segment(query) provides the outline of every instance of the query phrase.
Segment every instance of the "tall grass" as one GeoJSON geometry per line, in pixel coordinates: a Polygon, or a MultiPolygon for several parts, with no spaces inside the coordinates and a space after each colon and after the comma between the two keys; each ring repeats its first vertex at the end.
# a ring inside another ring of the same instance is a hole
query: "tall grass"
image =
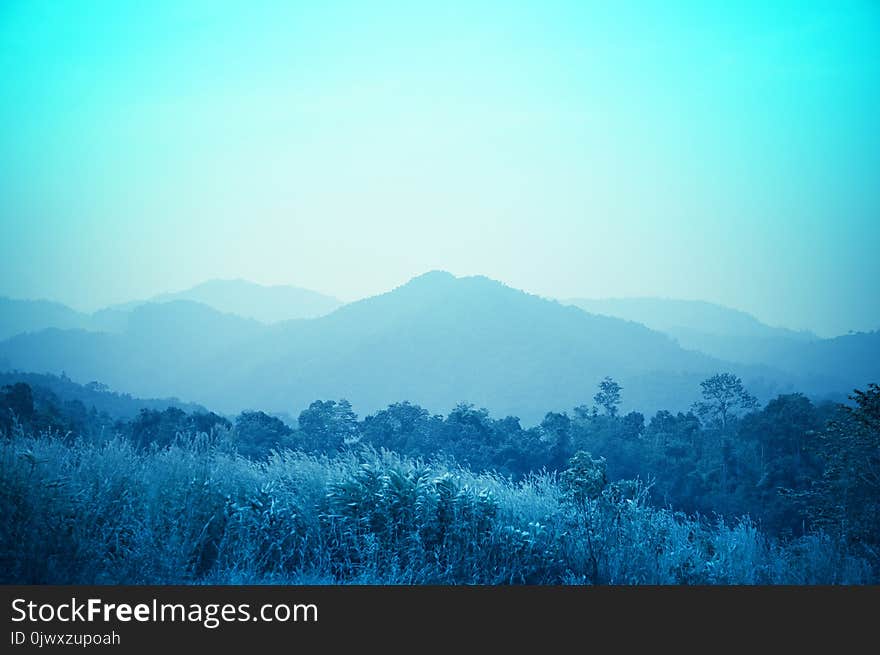
{"type": "Polygon", "coordinates": [[[288,451],[276,453],[261,463],[238,456],[221,439],[182,437],[168,448],[139,453],[126,440],[66,443],[56,436],[32,437],[20,433],[0,442],[0,577],[5,583],[108,584],[380,583],[395,584],[813,584],[870,582],[869,566],[839,550],[829,538],[816,534],[785,545],[767,539],[746,519],[734,522],[708,521],[648,506],[646,488],[636,484],[627,489],[612,485],[599,497],[573,499],[551,474],[532,475],[518,484],[494,474],[475,474],[449,463],[416,461],[384,451],[363,450],[329,458],[288,451]]]}

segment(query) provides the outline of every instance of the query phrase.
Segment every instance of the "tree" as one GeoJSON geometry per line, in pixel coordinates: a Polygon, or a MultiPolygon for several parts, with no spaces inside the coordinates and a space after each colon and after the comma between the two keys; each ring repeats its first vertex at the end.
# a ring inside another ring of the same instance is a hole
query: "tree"
{"type": "Polygon", "coordinates": [[[236,419],[235,425],[236,439],[239,453],[247,457],[257,458],[266,456],[273,449],[280,449],[289,444],[290,437],[292,430],[278,418],[268,415],[261,411],[241,412],[236,419]]]}
{"type": "Polygon", "coordinates": [[[613,417],[617,415],[618,407],[621,402],[621,395],[622,387],[610,377],[606,376],[599,384],[599,391],[594,397],[594,401],[600,406],[604,408],[606,414],[613,417]]]}
{"type": "Polygon", "coordinates": [[[598,414],[598,411],[595,405],[591,407],[585,405],[580,405],[573,408],[574,418],[580,422],[587,422],[596,418],[598,414]]]}
{"type": "Polygon", "coordinates": [[[0,433],[10,433],[16,422],[22,423],[30,421],[34,414],[34,401],[31,387],[25,383],[16,383],[12,385],[5,386],[0,389],[0,433]]]}
{"type": "Polygon", "coordinates": [[[743,440],[757,443],[758,464],[761,477],[765,476],[769,468],[784,464],[791,476],[798,476],[802,467],[805,447],[808,437],[823,427],[818,414],[810,399],[799,393],[780,395],[771,401],[759,412],[755,412],[744,418],[739,428],[739,435],[743,440]]]}
{"type": "Polygon", "coordinates": [[[701,382],[703,400],[694,404],[695,413],[702,419],[715,427],[719,427],[722,433],[726,433],[729,422],[740,414],[739,412],[756,408],[758,404],[757,400],[745,389],[740,378],[731,373],[719,373],[701,382]]]}
{"type": "Polygon", "coordinates": [[[549,467],[561,470],[572,453],[571,426],[571,421],[566,413],[548,412],[541,424],[542,433],[549,447],[549,467]]]}
{"type": "Polygon", "coordinates": [[[457,461],[477,470],[482,470],[492,465],[499,444],[492,420],[487,409],[479,408],[467,403],[458,403],[447,417],[440,433],[439,448],[456,459],[457,461]]]}
{"type": "Polygon", "coordinates": [[[0,392],[0,405],[7,409],[20,420],[28,420],[34,415],[34,399],[31,387],[27,383],[20,382],[8,386],[4,386],[0,392]]]}
{"type": "Polygon", "coordinates": [[[866,391],[857,391],[849,398],[855,402],[855,407],[842,407],[838,418],[830,421],[825,431],[818,437],[817,450],[826,463],[823,478],[815,486],[811,494],[811,518],[814,523],[840,536],[871,559],[875,569],[880,569],[880,386],[870,383],[866,391]]]}
{"type": "Polygon", "coordinates": [[[579,503],[583,503],[590,499],[594,499],[599,497],[608,484],[605,458],[593,458],[589,452],[577,451],[568,462],[568,467],[559,474],[560,485],[569,497],[579,503]]]}
{"type": "Polygon", "coordinates": [[[821,477],[822,469],[821,461],[806,448],[823,426],[819,413],[808,398],[798,393],[780,395],[769,401],[762,410],[750,413],[741,420],[737,427],[740,458],[744,463],[739,492],[742,511],[748,511],[752,518],[759,520],[762,527],[778,533],[802,534],[805,528],[803,513],[797,502],[798,495],[810,488],[813,481],[821,477]]]}
{"type": "Polygon", "coordinates": [[[644,473],[655,480],[650,492],[661,505],[671,505],[688,512],[711,511],[711,507],[704,503],[705,491],[702,477],[696,472],[703,456],[702,430],[699,418],[690,412],[674,414],[661,409],[651,420],[645,431],[644,446],[647,462],[644,473]]]}
{"type": "Polygon", "coordinates": [[[361,426],[363,441],[377,448],[383,448],[414,457],[430,455],[430,442],[431,418],[427,410],[418,405],[404,401],[391,404],[386,408],[366,417],[361,426]]]}
{"type": "Polygon", "coordinates": [[[137,448],[147,448],[151,446],[163,448],[171,444],[178,433],[187,431],[187,413],[176,407],[169,407],[162,411],[143,408],[138,415],[131,423],[131,438],[137,448]]]}
{"type": "Polygon", "coordinates": [[[645,428],[644,415],[639,412],[631,412],[623,416],[620,422],[620,434],[624,439],[634,440],[639,438],[642,434],[645,428]]]}
{"type": "Polygon", "coordinates": [[[231,423],[226,419],[212,412],[202,413],[197,413],[190,414],[189,422],[193,432],[198,433],[212,434],[216,430],[223,428],[227,429],[232,427],[231,423]]]}
{"type": "Polygon", "coordinates": [[[357,417],[353,411],[350,403],[344,399],[338,401],[314,401],[308,408],[300,413],[298,420],[301,432],[303,448],[310,451],[333,452],[340,449],[344,446],[358,441],[360,435],[357,417]]]}
{"type": "Polygon", "coordinates": [[[551,445],[545,441],[542,428],[536,426],[525,431],[516,417],[509,416],[495,422],[495,429],[499,434],[500,445],[496,458],[498,471],[520,478],[547,465],[550,460],[551,445]]]}
{"type": "Polygon", "coordinates": [[[718,471],[718,489],[720,496],[715,502],[716,509],[721,512],[729,511],[733,490],[730,481],[736,479],[738,461],[733,443],[730,438],[728,431],[729,424],[739,416],[740,412],[758,407],[757,400],[745,389],[740,378],[731,373],[719,373],[701,382],[703,400],[694,404],[695,412],[704,422],[718,430],[718,435],[716,456],[706,462],[711,470],[718,471]]]}

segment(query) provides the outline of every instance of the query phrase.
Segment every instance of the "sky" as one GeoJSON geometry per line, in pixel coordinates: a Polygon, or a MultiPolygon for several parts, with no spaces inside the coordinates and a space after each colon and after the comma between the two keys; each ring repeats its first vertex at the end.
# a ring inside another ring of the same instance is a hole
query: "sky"
{"type": "Polygon", "coordinates": [[[872,2],[442,2],[39,2],[4,0],[0,10],[0,295],[53,299],[84,310],[188,287],[211,278],[243,278],[265,284],[292,284],[351,300],[386,291],[427,270],[442,269],[458,275],[482,274],[534,293],[557,298],[651,296],[708,300],[751,312],[767,323],[830,335],[880,328],[880,3],[872,2]]]}

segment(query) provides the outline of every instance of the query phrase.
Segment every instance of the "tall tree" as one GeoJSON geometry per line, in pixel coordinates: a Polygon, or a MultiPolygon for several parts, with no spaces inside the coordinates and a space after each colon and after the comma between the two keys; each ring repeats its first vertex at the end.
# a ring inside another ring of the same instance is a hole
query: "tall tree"
{"type": "Polygon", "coordinates": [[[741,379],[732,373],[719,373],[701,382],[703,400],[695,403],[694,410],[701,419],[725,433],[731,420],[738,416],[740,412],[756,408],[758,404],[757,400],[745,389],[741,379]]]}
{"type": "Polygon", "coordinates": [[[732,493],[731,478],[735,478],[737,459],[735,449],[730,437],[728,428],[732,420],[738,417],[741,412],[756,408],[758,404],[756,399],[746,390],[740,378],[733,374],[724,372],[714,375],[700,383],[703,400],[694,404],[695,413],[708,425],[718,430],[717,450],[717,459],[712,460],[711,469],[717,470],[719,475],[718,484],[720,495],[715,504],[715,509],[723,513],[731,509],[730,505],[732,493]]]}
{"type": "Polygon", "coordinates": [[[618,407],[621,402],[621,395],[622,387],[610,377],[606,376],[599,384],[599,390],[594,397],[594,401],[603,408],[608,416],[616,416],[618,412],[618,407]]]}

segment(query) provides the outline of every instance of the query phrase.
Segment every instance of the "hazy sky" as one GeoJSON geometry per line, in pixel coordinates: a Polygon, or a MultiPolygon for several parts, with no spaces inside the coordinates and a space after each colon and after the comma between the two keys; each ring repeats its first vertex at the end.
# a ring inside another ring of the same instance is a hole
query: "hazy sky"
{"type": "Polygon", "coordinates": [[[182,288],[214,277],[242,277],[263,283],[289,283],[351,299],[384,291],[428,269],[487,275],[519,288],[553,297],[658,296],[706,299],[749,311],[771,324],[812,328],[825,335],[880,327],[880,3],[740,2],[401,2],[40,2],[4,0],[0,13],[0,295],[53,298],[83,309],[182,288]]]}

